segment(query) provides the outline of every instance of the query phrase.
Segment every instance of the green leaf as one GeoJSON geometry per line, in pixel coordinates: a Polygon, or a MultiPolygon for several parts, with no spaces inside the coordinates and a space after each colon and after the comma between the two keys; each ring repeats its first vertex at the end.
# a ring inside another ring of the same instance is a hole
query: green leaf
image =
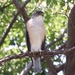
{"type": "Polygon", "coordinates": [[[61,7],[65,6],[65,1],[61,1],[60,3],[61,7]]]}
{"type": "Polygon", "coordinates": [[[51,0],[46,0],[46,4],[49,5],[50,5],[51,0]]]}
{"type": "Polygon", "coordinates": [[[36,3],[40,1],[39,0],[35,0],[36,3]]]}
{"type": "Polygon", "coordinates": [[[57,0],[53,0],[53,2],[51,2],[55,5],[57,5],[58,0],[57,2],[57,0]]]}

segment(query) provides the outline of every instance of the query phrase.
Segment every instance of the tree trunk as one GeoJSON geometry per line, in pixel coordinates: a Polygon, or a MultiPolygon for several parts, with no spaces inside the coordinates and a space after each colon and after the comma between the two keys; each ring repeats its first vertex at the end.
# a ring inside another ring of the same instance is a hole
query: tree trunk
{"type": "MultiPolygon", "coordinates": [[[[68,20],[68,36],[67,47],[67,51],[70,47],[71,48],[75,46],[75,5],[74,5],[70,13],[68,20]]],[[[66,55],[66,60],[67,58],[65,70],[65,75],[75,75],[75,50],[71,52],[66,55]]]]}

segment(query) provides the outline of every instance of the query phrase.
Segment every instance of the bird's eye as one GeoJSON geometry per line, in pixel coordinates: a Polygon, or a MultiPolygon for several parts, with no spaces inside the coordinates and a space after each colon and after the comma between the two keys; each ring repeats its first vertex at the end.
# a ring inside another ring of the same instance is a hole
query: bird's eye
{"type": "Polygon", "coordinates": [[[37,14],[41,14],[41,12],[37,12],[37,14]]]}

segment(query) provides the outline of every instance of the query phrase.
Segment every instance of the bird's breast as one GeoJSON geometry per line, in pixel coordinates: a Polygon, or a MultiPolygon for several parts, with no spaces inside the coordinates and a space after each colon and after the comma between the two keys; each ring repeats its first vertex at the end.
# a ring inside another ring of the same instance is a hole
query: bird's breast
{"type": "Polygon", "coordinates": [[[45,29],[44,22],[40,20],[39,21],[37,20],[32,21],[34,20],[30,20],[30,22],[28,22],[27,28],[29,36],[31,46],[31,50],[34,49],[36,51],[38,51],[38,49],[41,49],[41,45],[44,39],[46,33],[45,29]]]}

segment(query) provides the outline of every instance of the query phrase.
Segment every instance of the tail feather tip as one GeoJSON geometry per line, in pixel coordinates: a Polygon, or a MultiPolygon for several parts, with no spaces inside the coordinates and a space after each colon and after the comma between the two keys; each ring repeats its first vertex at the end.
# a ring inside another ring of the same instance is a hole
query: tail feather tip
{"type": "Polygon", "coordinates": [[[34,73],[35,72],[41,73],[42,71],[42,69],[34,69],[34,73]]]}

